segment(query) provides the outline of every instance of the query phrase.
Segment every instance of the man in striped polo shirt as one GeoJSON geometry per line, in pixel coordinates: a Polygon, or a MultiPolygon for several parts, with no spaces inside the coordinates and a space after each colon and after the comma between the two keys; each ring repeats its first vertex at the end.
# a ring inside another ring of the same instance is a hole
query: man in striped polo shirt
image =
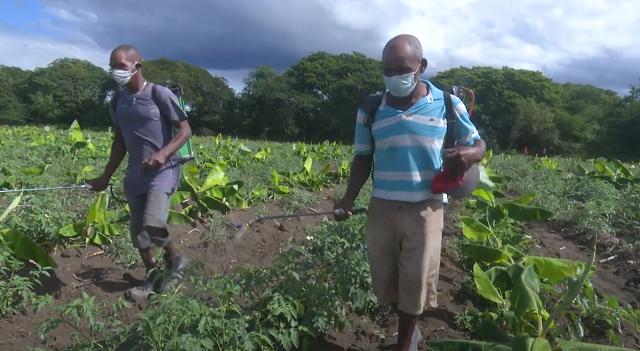
{"type": "Polygon", "coordinates": [[[349,217],[355,200],[371,173],[374,157],[373,188],[368,217],[368,246],[373,288],[380,303],[395,305],[399,318],[397,351],[415,351],[422,336],[416,325],[425,307],[435,308],[437,304],[437,291],[443,223],[443,203],[447,201],[446,194],[433,194],[430,190],[431,179],[446,165],[463,173],[483,158],[486,148],[463,103],[457,96],[451,95],[452,106],[457,117],[455,135],[457,147],[442,150],[447,128],[446,107],[443,92],[428,81],[420,78],[427,66],[419,40],[415,36],[401,35],[390,40],[383,50],[382,59],[385,84],[387,89],[370,129],[365,123],[368,112],[358,109],[355,141],[356,149],[346,196],[335,207],[346,210],[345,216],[336,216],[336,220],[344,220],[349,217]]]}

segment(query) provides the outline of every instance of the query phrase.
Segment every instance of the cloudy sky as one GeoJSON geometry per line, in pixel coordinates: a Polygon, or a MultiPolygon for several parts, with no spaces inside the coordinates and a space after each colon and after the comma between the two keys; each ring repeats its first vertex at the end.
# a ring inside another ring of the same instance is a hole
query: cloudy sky
{"type": "Polygon", "coordinates": [[[431,74],[450,67],[478,65],[504,66],[540,70],[559,82],[588,83],[625,93],[631,84],[637,84],[640,77],[640,0],[458,0],[454,1],[426,0],[108,0],[0,0],[0,64],[32,69],[46,64],[59,57],[83,58],[106,68],[110,49],[120,44],[130,44],[139,48],[146,59],[165,57],[205,67],[213,74],[225,76],[235,90],[242,90],[242,77],[258,65],[266,63],[283,70],[312,51],[322,50],[334,53],[359,51],[378,59],[386,41],[397,34],[407,33],[416,35],[423,43],[431,74]]]}

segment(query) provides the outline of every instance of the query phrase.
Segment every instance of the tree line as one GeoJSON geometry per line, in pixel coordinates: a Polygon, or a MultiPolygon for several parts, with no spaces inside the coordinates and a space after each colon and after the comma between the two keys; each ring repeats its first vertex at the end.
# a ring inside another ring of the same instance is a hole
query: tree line
{"type": "MultiPolygon", "coordinates": [[[[352,143],[354,137],[356,106],[366,94],[384,90],[380,61],[355,52],[335,55],[324,52],[315,52],[302,59],[284,72],[279,72],[267,65],[256,67],[245,80],[245,89],[237,95],[224,78],[212,76],[207,70],[187,63],[164,59],[144,61],[144,75],[149,81],[164,85],[179,84],[183,87],[193,130],[202,134],[212,133],[273,140],[315,142],[328,140],[352,143]]],[[[536,71],[509,68],[475,67],[459,67],[438,73],[431,81],[442,86],[462,85],[474,90],[476,99],[472,117],[490,147],[499,151],[528,149],[530,153],[540,153],[544,148],[551,154],[591,157],[605,156],[625,159],[636,158],[640,149],[640,140],[637,136],[640,124],[640,88],[632,86],[626,96],[590,85],[560,84],[536,71]]],[[[30,71],[14,67],[0,66],[0,125],[68,125],[77,119],[83,128],[105,128],[109,126],[108,101],[117,87],[106,71],[87,61],[62,57],[47,66],[30,71]]]]}

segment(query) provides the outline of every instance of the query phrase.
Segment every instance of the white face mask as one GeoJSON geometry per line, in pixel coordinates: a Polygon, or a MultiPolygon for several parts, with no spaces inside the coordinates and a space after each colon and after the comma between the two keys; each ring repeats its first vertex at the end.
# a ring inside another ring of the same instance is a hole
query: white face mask
{"type": "Polygon", "coordinates": [[[131,69],[132,70],[113,70],[112,75],[113,79],[117,82],[116,83],[122,86],[126,85],[137,71],[137,69],[134,73],[135,67],[139,64],[136,61],[131,69]]]}
{"type": "Polygon", "coordinates": [[[418,82],[415,78],[415,74],[420,68],[420,64],[416,70],[416,71],[409,73],[401,75],[390,77],[384,76],[385,85],[387,89],[393,96],[400,97],[405,97],[412,93],[416,86],[418,82]]]}

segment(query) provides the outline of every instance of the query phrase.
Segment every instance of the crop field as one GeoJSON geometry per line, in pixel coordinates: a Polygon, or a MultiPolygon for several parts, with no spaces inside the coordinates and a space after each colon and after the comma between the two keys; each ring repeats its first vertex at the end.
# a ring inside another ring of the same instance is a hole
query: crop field
{"type": "MultiPolygon", "coordinates": [[[[112,180],[113,192],[93,193],[82,188],[0,193],[0,310],[0,350],[292,350],[329,351],[388,350],[396,341],[397,319],[388,307],[380,306],[372,293],[366,245],[366,214],[338,223],[328,216],[312,216],[256,222],[238,243],[232,241],[236,223],[245,223],[255,216],[328,211],[345,193],[353,147],[328,142],[316,145],[239,140],[219,137],[194,137],[191,142],[199,158],[183,166],[183,181],[172,199],[171,232],[177,243],[194,261],[181,285],[169,292],[152,296],[149,301],[124,301],[124,291],[144,276],[144,269],[130,241],[122,185],[126,160],[112,180]]],[[[640,165],[624,164],[615,160],[582,160],[489,154],[483,163],[495,187],[476,190],[473,197],[447,206],[439,284],[439,308],[426,311],[420,324],[427,350],[613,350],[640,349],[640,250],[637,245],[640,225],[640,165]],[[582,342],[609,345],[588,347],[582,342]]],[[[0,127],[0,186],[2,190],[77,185],[100,175],[107,161],[112,138],[109,133],[81,130],[75,122],[68,130],[38,127],[0,127]]],[[[371,183],[366,184],[355,207],[367,207],[371,183]]]]}

